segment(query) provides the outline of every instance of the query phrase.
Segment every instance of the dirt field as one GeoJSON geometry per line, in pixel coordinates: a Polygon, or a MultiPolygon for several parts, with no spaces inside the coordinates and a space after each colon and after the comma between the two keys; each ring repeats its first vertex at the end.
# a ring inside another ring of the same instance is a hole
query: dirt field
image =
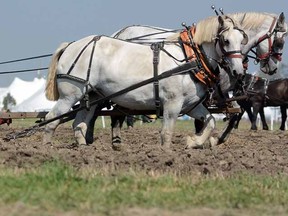
{"type": "Polygon", "coordinates": [[[159,128],[151,128],[138,126],[131,129],[123,129],[122,138],[125,143],[124,148],[120,151],[115,151],[111,148],[110,139],[110,129],[97,129],[97,137],[92,145],[88,146],[78,146],[73,143],[73,133],[70,127],[66,126],[61,126],[56,132],[53,145],[42,145],[41,140],[42,134],[38,132],[32,136],[18,139],[7,142],[1,139],[9,132],[14,131],[13,126],[2,126],[0,129],[0,164],[9,167],[36,167],[45,162],[56,158],[64,161],[72,165],[77,168],[85,168],[93,167],[100,171],[107,170],[105,171],[130,170],[131,168],[147,172],[170,172],[183,175],[188,174],[212,174],[229,175],[240,171],[244,171],[261,174],[275,174],[279,172],[288,174],[288,133],[279,131],[268,131],[258,130],[256,133],[247,129],[234,130],[226,143],[220,145],[209,149],[194,149],[184,150],[186,133],[177,129],[174,134],[172,149],[172,153],[163,153],[159,148],[159,128]]]}
{"type": "MultiPolygon", "coordinates": [[[[42,135],[40,131],[32,136],[9,141],[9,142],[3,140],[7,133],[24,129],[17,127],[14,123],[10,126],[2,125],[0,128],[0,166],[15,168],[22,167],[36,167],[48,161],[55,159],[59,159],[67,163],[80,170],[92,169],[104,173],[109,173],[133,170],[138,171],[145,172],[150,175],[164,172],[182,175],[207,175],[228,176],[242,171],[266,175],[272,175],[280,172],[288,175],[288,132],[276,131],[267,131],[259,130],[255,132],[245,129],[234,130],[226,143],[207,149],[193,149],[185,150],[185,143],[187,132],[179,129],[176,130],[173,137],[172,152],[168,154],[159,149],[159,127],[142,127],[138,125],[129,130],[125,128],[122,133],[122,140],[126,143],[121,151],[114,151],[111,146],[110,128],[96,130],[97,137],[92,145],[86,146],[78,146],[74,143],[73,132],[70,125],[61,125],[57,130],[53,141],[53,145],[41,145],[42,135]]],[[[136,215],[140,216],[149,215],[188,215],[254,215],[253,210],[252,212],[232,210],[228,211],[205,208],[193,208],[178,213],[159,209],[153,209],[131,208],[117,211],[124,213],[119,215],[133,216],[136,215]]],[[[9,207],[5,206],[0,208],[0,212],[6,215],[14,208],[15,215],[38,215],[36,210],[22,206],[19,210],[18,203],[9,207]]],[[[278,215],[285,215],[285,211],[277,208],[278,215]]],[[[71,212],[63,215],[78,215],[71,212]]]]}

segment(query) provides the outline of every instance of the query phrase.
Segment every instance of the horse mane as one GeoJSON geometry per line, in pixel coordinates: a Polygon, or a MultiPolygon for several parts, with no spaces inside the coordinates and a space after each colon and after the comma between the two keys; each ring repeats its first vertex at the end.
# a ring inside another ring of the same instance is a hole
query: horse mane
{"type": "Polygon", "coordinates": [[[232,18],[232,19],[237,20],[240,24],[242,29],[245,30],[250,30],[260,28],[267,18],[268,17],[272,18],[275,17],[279,17],[275,14],[264,13],[256,12],[249,12],[243,13],[245,12],[241,13],[228,14],[226,15],[232,18]]]}
{"type": "MultiPolygon", "coordinates": [[[[218,16],[212,16],[200,21],[196,24],[196,30],[195,34],[193,38],[195,43],[199,45],[200,45],[206,42],[209,43],[214,41],[218,31],[219,27],[219,25],[218,16]]],[[[171,36],[166,39],[168,41],[172,41],[177,39],[179,37],[180,33],[174,33],[176,34],[171,36]]],[[[233,20],[230,20],[231,24],[235,24],[236,26],[240,26],[240,24],[232,18],[232,19],[233,20]]],[[[230,17],[228,16],[224,16],[225,20],[229,19],[230,17]]]]}
{"type": "Polygon", "coordinates": [[[219,16],[212,16],[214,17],[209,17],[205,19],[198,22],[196,26],[196,30],[194,38],[193,38],[195,43],[200,45],[205,42],[207,42],[209,43],[214,41],[215,37],[217,34],[219,26],[218,17],[219,16]]]}

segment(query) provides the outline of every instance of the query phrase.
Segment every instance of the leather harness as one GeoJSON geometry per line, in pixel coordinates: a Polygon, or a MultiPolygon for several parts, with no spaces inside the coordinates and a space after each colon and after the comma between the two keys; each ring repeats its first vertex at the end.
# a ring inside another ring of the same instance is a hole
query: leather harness
{"type": "MultiPolygon", "coordinates": [[[[209,68],[211,68],[209,64],[207,64],[206,56],[201,46],[195,45],[193,41],[193,37],[195,33],[195,27],[192,27],[189,31],[183,30],[180,34],[180,41],[179,41],[183,48],[184,54],[187,57],[183,60],[179,60],[173,57],[169,52],[164,49],[164,42],[159,42],[151,44],[151,48],[153,52],[153,71],[154,77],[147,80],[153,80],[156,114],[158,118],[161,113],[161,104],[159,92],[159,80],[165,77],[168,77],[167,74],[173,75],[174,71],[174,68],[172,73],[163,73],[164,76],[158,75],[159,55],[161,50],[167,54],[167,55],[180,62],[186,61],[188,63],[192,63],[193,66],[188,70],[181,71],[181,66],[179,66],[179,71],[177,70],[180,73],[185,73],[189,72],[193,74],[194,77],[205,85],[209,87],[219,80],[218,74],[214,72],[209,68]]],[[[70,67],[67,74],[57,74],[58,79],[64,78],[73,80],[85,84],[86,92],[84,95],[84,99],[86,103],[86,108],[89,109],[91,104],[89,103],[88,88],[89,87],[97,93],[99,93],[89,82],[91,68],[96,42],[100,40],[101,36],[94,36],[82,49],[79,53],[70,67]],[[83,53],[91,43],[93,43],[87,73],[86,79],[79,78],[70,74],[83,53]]],[[[130,90],[135,89],[133,84],[133,86],[126,88],[126,93],[130,90]]],[[[118,95],[124,91],[121,91],[111,95],[111,97],[105,97],[111,99],[113,95],[118,95]]],[[[63,53],[70,44],[62,50],[62,54],[63,53]]],[[[134,86],[147,82],[144,81],[134,86]]],[[[204,98],[198,102],[200,103],[206,98],[204,98]]],[[[197,103],[192,109],[198,105],[197,103]]],[[[62,56],[60,54],[59,58],[62,56]]]]}
{"type": "Polygon", "coordinates": [[[196,30],[196,29],[195,25],[188,30],[184,30],[180,33],[180,37],[182,42],[186,57],[188,61],[197,61],[199,64],[199,71],[193,75],[198,79],[198,80],[207,86],[210,87],[219,80],[219,76],[218,78],[219,73],[215,73],[211,67],[207,62],[206,60],[206,56],[202,49],[202,47],[194,43],[193,42],[193,38],[195,34],[196,30]]]}

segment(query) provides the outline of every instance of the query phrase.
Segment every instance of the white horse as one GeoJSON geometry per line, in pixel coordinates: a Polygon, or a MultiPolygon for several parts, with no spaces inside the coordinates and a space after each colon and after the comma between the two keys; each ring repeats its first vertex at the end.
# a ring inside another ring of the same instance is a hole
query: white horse
{"type": "MultiPolygon", "coordinates": [[[[155,70],[152,63],[156,55],[149,46],[132,43],[103,36],[89,36],[68,45],[67,43],[61,45],[54,54],[50,65],[46,89],[46,97],[51,100],[58,100],[56,104],[46,116],[46,120],[59,116],[70,110],[73,105],[91,91],[99,98],[108,96],[148,79],[152,77],[155,70]]],[[[162,43],[159,53],[158,74],[163,75],[165,71],[176,70],[177,73],[159,81],[159,95],[160,105],[163,112],[163,121],[161,133],[161,146],[165,149],[169,149],[176,120],[180,113],[185,113],[194,118],[204,120],[206,123],[202,133],[193,136],[187,146],[201,146],[209,138],[212,131],[215,127],[215,119],[201,103],[204,98],[208,87],[194,77],[193,70],[199,70],[199,67],[183,71],[178,70],[186,58],[179,40],[179,32],[162,43]]],[[[214,71],[220,61],[225,61],[227,69],[233,79],[238,75],[244,74],[240,49],[242,43],[247,43],[246,35],[230,17],[210,17],[198,23],[196,27],[197,30],[193,40],[196,44],[201,45],[208,57],[207,59],[214,71]]],[[[148,110],[155,109],[155,100],[153,84],[148,84],[112,98],[110,99],[120,106],[136,110],[148,110]]],[[[85,136],[88,121],[94,113],[87,110],[83,110],[77,114],[83,118],[76,118],[73,124],[76,139],[79,144],[86,144],[85,136]]],[[[61,120],[56,120],[46,125],[43,138],[44,143],[51,143],[52,135],[61,120]]]]}
{"type": "MultiPolygon", "coordinates": [[[[287,34],[287,25],[285,22],[285,17],[283,13],[279,15],[266,13],[246,12],[248,13],[241,13],[229,14],[228,16],[241,23],[243,29],[247,34],[249,38],[249,43],[248,43],[242,47],[242,52],[246,55],[251,51],[253,51],[255,55],[255,63],[260,62],[260,68],[264,73],[271,74],[276,73],[279,67],[279,63],[281,62],[281,57],[285,41],[285,37],[287,34]],[[251,50],[255,47],[256,51],[251,50]]],[[[146,44],[150,44],[154,42],[160,42],[169,37],[177,32],[181,32],[183,30],[175,30],[152,26],[134,25],[132,26],[128,26],[112,34],[112,37],[137,43],[146,44]]],[[[121,143],[121,136],[120,132],[125,116],[119,116],[118,118],[112,117],[112,142],[117,142],[121,143]]],[[[96,114],[92,116],[87,129],[86,137],[87,143],[93,143],[94,124],[97,117],[97,110],[96,114]]],[[[227,78],[227,74],[221,68],[220,73],[220,79],[221,89],[224,93],[231,89],[230,82],[226,82],[227,78]]]]}

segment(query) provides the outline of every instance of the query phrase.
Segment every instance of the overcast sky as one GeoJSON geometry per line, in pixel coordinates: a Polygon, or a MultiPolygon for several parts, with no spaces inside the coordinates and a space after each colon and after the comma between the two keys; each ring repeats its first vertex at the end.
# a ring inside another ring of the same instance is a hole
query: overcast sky
{"type": "MultiPolygon", "coordinates": [[[[214,1],[198,0],[200,1],[188,0],[173,1],[167,0],[163,1],[151,0],[140,1],[124,0],[49,0],[2,0],[0,8],[0,46],[1,50],[0,55],[0,62],[40,55],[53,53],[61,42],[77,40],[86,36],[94,34],[99,34],[110,35],[119,29],[131,24],[141,24],[158,26],[168,28],[177,29],[181,27],[181,23],[184,22],[191,24],[214,14],[210,6],[215,4],[216,8],[222,7],[226,13],[243,12],[267,12],[279,14],[284,11],[288,21],[288,9],[286,0],[236,0],[221,0],[214,1]]],[[[0,65],[0,71],[14,70],[45,67],[49,64],[50,58],[46,58],[27,62],[0,65]]],[[[0,87],[5,87],[9,85],[15,76],[25,80],[32,80],[36,76],[36,72],[7,75],[0,75],[0,87]]],[[[285,50],[285,55],[283,61],[287,63],[287,44],[285,50]]],[[[47,74],[44,70],[43,75],[47,74]]]]}

